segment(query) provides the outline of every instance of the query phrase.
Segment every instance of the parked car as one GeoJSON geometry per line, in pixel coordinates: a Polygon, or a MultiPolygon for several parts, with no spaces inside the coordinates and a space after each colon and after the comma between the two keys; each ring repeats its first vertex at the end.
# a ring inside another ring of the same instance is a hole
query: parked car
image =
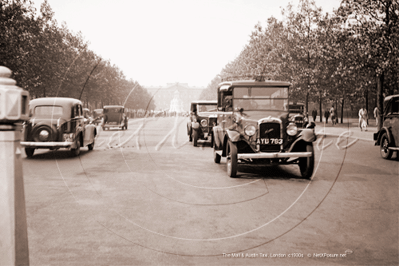
{"type": "Polygon", "coordinates": [[[128,118],[125,114],[124,111],[124,107],[119,105],[109,105],[103,107],[103,114],[104,118],[102,126],[103,130],[106,130],[110,128],[117,127],[122,128],[120,129],[124,130],[128,129],[128,118]]]}
{"type": "Polygon", "coordinates": [[[380,146],[380,153],[383,159],[390,159],[395,150],[398,158],[399,148],[399,94],[385,97],[383,107],[383,113],[382,126],[380,130],[376,133],[374,133],[373,137],[375,144],[380,146]]]}
{"type": "Polygon", "coordinates": [[[61,148],[65,148],[70,149],[72,154],[76,156],[80,155],[80,148],[87,146],[89,150],[93,150],[95,142],[96,128],[93,124],[87,123],[85,124],[82,105],[81,101],[76,99],[58,97],[56,98],[40,98],[29,101],[29,113],[30,119],[24,124],[23,131],[23,139],[20,144],[25,148],[25,152],[28,158],[33,156],[35,149],[46,149],[55,150],[61,148]]]}
{"type": "Polygon", "coordinates": [[[307,116],[305,114],[304,108],[304,104],[302,103],[298,103],[292,102],[288,104],[289,115],[290,121],[295,122],[298,128],[303,128],[307,126],[308,120],[307,116]]]}
{"type": "Polygon", "coordinates": [[[103,115],[103,109],[94,109],[93,112],[93,123],[96,125],[98,125],[102,123],[103,115]]]}
{"type": "Polygon", "coordinates": [[[189,137],[189,142],[193,141],[193,146],[197,146],[198,140],[208,140],[210,137],[211,143],[213,146],[212,128],[216,123],[217,101],[208,101],[202,100],[204,101],[195,101],[191,102],[190,113],[190,119],[187,125],[187,133],[189,137]]]}
{"type": "Polygon", "coordinates": [[[220,83],[218,87],[218,102],[217,125],[213,127],[214,141],[214,163],[220,163],[222,157],[227,157],[227,172],[230,177],[236,177],[238,163],[257,164],[298,164],[302,178],[310,179],[314,169],[314,157],[313,142],[317,139],[314,130],[315,124],[311,123],[305,128],[299,128],[294,122],[290,120],[288,107],[290,83],[277,81],[229,81],[220,83]]]}

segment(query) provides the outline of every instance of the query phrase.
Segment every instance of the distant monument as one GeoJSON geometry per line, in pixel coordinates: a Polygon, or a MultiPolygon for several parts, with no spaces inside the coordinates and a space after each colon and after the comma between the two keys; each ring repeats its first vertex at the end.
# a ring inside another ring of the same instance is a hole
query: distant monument
{"type": "Polygon", "coordinates": [[[177,89],[174,93],[174,97],[171,101],[170,104],[169,113],[180,113],[184,112],[183,106],[183,102],[180,98],[180,94],[178,90],[177,89]]]}
{"type": "Polygon", "coordinates": [[[159,110],[166,111],[171,108],[171,103],[175,96],[177,90],[179,94],[179,98],[183,104],[182,109],[185,111],[189,111],[191,101],[198,100],[201,93],[206,87],[200,87],[190,86],[186,83],[181,83],[175,82],[177,83],[169,83],[165,86],[143,86],[153,97],[156,106],[155,110],[159,110]]]}

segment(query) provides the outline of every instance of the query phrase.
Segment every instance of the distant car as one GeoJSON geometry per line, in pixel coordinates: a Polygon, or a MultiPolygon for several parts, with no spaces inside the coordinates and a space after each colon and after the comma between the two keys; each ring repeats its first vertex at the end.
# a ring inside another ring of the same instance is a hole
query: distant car
{"type": "Polygon", "coordinates": [[[217,101],[208,101],[202,100],[204,101],[195,101],[191,102],[190,111],[190,118],[187,124],[187,133],[189,137],[189,141],[193,141],[193,146],[197,146],[198,140],[208,140],[210,137],[211,143],[213,146],[212,127],[216,124],[217,114],[216,116],[217,106],[217,101]]]}
{"type": "Polygon", "coordinates": [[[309,124],[306,128],[300,128],[290,119],[288,107],[290,83],[278,81],[237,80],[239,81],[228,81],[220,83],[218,87],[218,102],[217,125],[213,127],[214,143],[214,163],[220,163],[222,156],[227,158],[227,174],[231,177],[236,177],[238,164],[298,164],[301,176],[310,180],[314,169],[314,155],[313,142],[317,139],[314,130],[314,123],[309,124]]]}
{"type": "Polygon", "coordinates": [[[97,125],[101,123],[103,118],[103,109],[94,109],[93,112],[93,123],[97,125]]]}
{"type": "Polygon", "coordinates": [[[110,128],[118,127],[124,130],[128,129],[128,118],[124,112],[124,106],[114,105],[103,106],[103,115],[104,117],[102,126],[103,130],[106,130],[110,128]]]}
{"type": "Polygon", "coordinates": [[[20,144],[25,148],[25,152],[28,158],[33,156],[35,149],[46,149],[55,150],[61,148],[65,148],[70,149],[72,154],[76,156],[80,154],[80,148],[87,146],[89,150],[93,150],[95,142],[96,131],[96,127],[90,123],[86,123],[83,114],[83,110],[81,101],[76,99],[58,97],[56,98],[39,98],[30,101],[29,105],[30,119],[24,124],[23,131],[23,139],[20,144]]]}
{"type": "Polygon", "coordinates": [[[383,113],[382,126],[380,130],[376,133],[374,133],[373,137],[375,144],[380,146],[380,153],[383,159],[390,159],[395,150],[398,158],[399,148],[399,94],[385,97],[383,107],[383,113]]]}
{"type": "Polygon", "coordinates": [[[302,128],[306,127],[307,123],[308,123],[308,119],[305,114],[304,109],[304,105],[303,103],[299,103],[291,102],[293,103],[289,103],[288,108],[290,121],[295,122],[298,128],[302,128]]]}

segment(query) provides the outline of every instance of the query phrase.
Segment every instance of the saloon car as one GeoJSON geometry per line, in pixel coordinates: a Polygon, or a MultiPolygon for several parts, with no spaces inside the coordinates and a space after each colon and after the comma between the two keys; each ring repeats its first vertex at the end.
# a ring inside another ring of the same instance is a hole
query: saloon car
{"type": "Polygon", "coordinates": [[[126,116],[124,106],[116,105],[108,105],[103,107],[103,120],[102,129],[104,130],[108,130],[108,129],[117,127],[123,130],[127,130],[128,128],[128,117],[126,116]]]}
{"type": "Polygon", "coordinates": [[[96,130],[95,126],[85,121],[83,114],[82,102],[78,99],[58,97],[56,98],[40,98],[29,101],[29,121],[25,122],[23,128],[23,139],[20,146],[24,147],[28,159],[33,156],[35,149],[47,149],[54,150],[62,148],[70,149],[72,155],[77,156],[80,154],[80,148],[87,146],[89,150],[93,150],[95,142],[96,130]]]}
{"type": "Polygon", "coordinates": [[[216,122],[217,101],[208,101],[202,100],[204,101],[195,101],[191,102],[190,111],[190,118],[187,124],[187,133],[189,137],[189,142],[193,141],[193,146],[197,146],[198,140],[206,140],[211,139],[211,145],[213,145],[212,129],[216,122]]]}
{"type": "Polygon", "coordinates": [[[304,105],[303,103],[299,103],[291,102],[293,103],[289,103],[288,107],[289,111],[289,117],[292,122],[296,123],[297,127],[300,128],[306,127],[307,123],[308,123],[308,119],[305,115],[304,109],[304,105]]]}
{"type": "Polygon", "coordinates": [[[398,159],[399,147],[399,94],[385,97],[383,107],[383,113],[382,126],[380,130],[376,133],[374,133],[373,137],[375,144],[380,146],[380,153],[383,159],[390,159],[394,151],[398,152],[397,153],[397,157],[398,159]]]}
{"type": "Polygon", "coordinates": [[[227,174],[231,177],[236,177],[238,164],[298,164],[302,178],[310,179],[314,169],[314,156],[313,143],[317,138],[314,130],[315,124],[311,123],[305,128],[300,128],[290,119],[288,107],[290,83],[277,81],[238,80],[221,82],[218,87],[217,118],[217,125],[213,127],[214,143],[214,163],[220,163],[222,156],[227,158],[227,174]]]}

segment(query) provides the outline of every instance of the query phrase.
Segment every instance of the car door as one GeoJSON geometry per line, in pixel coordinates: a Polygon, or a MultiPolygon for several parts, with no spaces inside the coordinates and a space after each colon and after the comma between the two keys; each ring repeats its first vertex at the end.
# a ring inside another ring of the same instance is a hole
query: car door
{"type": "Polygon", "coordinates": [[[397,98],[393,98],[390,105],[386,115],[385,117],[384,126],[386,126],[390,130],[392,134],[393,140],[397,148],[399,145],[399,97],[397,98]]]}

